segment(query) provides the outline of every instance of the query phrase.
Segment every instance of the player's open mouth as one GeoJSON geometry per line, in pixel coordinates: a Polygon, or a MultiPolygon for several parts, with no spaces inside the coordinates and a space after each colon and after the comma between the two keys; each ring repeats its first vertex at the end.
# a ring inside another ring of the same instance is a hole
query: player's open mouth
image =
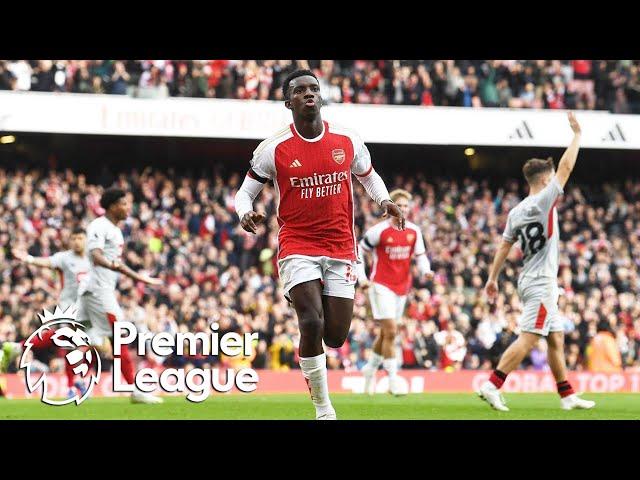
{"type": "Polygon", "coordinates": [[[305,102],[305,106],[315,106],[316,102],[314,101],[316,100],[310,99],[305,102]]]}

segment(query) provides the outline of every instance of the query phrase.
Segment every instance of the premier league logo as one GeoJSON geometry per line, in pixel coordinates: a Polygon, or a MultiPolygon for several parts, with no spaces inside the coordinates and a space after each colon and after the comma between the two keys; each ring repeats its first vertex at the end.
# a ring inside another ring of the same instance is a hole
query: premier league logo
{"type": "Polygon", "coordinates": [[[25,377],[27,388],[31,393],[42,386],[42,402],[52,405],[64,405],[75,401],[78,405],[86,399],[91,393],[95,384],[99,382],[101,367],[100,358],[95,348],[91,347],[89,337],[85,331],[84,326],[76,321],[76,312],[71,306],[63,312],[57,305],[54,313],[44,310],[44,315],[37,314],[43,324],[36,331],[31,334],[24,344],[24,349],[20,361],[20,368],[26,368],[25,377]],[[69,351],[64,358],[76,375],[80,375],[84,379],[89,379],[88,386],[82,395],[77,395],[61,400],[54,400],[48,396],[48,389],[47,374],[43,373],[38,377],[32,371],[32,366],[29,353],[33,347],[32,343],[36,337],[41,339],[44,332],[54,330],[51,340],[56,346],[69,351]],[[95,358],[96,365],[95,372],[89,367],[95,358]]]}

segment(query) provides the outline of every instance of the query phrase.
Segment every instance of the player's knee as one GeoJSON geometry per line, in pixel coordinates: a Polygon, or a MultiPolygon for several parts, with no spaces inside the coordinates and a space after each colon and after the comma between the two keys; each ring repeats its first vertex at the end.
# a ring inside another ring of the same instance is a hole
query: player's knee
{"type": "Polygon", "coordinates": [[[547,339],[548,349],[552,350],[564,349],[564,332],[553,332],[548,335],[547,339]]]}
{"type": "Polygon", "coordinates": [[[395,323],[396,322],[389,321],[391,322],[385,322],[385,323],[382,328],[383,333],[384,337],[390,340],[394,339],[397,333],[397,327],[395,323]]]}
{"type": "Polygon", "coordinates": [[[528,353],[532,350],[539,340],[539,336],[532,334],[527,334],[526,336],[524,335],[520,337],[519,342],[522,348],[528,353]]]}
{"type": "Polygon", "coordinates": [[[308,310],[304,310],[299,312],[298,322],[301,336],[317,338],[322,336],[324,325],[323,318],[318,310],[310,309],[308,310]]]}
{"type": "Polygon", "coordinates": [[[338,335],[334,334],[332,335],[328,335],[323,338],[324,342],[328,347],[333,348],[339,348],[343,345],[346,340],[347,335],[338,335]]]}

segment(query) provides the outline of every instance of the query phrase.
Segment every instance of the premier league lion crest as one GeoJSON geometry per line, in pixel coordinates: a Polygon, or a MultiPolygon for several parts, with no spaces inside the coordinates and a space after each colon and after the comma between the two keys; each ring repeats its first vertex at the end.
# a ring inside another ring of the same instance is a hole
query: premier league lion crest
{"type": "Polygon", "coordinates": [[[101,364],[100,358],[95,348],[90,345],[90,340],[83,325],[76,321],[76,311],[74,307],[68,307],[64,312],[57,305],[53,313],[45,309],[43,315],[37,314],[42,324],[36,331],[31,334],[24,344],[24,348],[20,361],[20,368],[25,368],[25,378],[27,387],[30,393],[42,386],[42,392],[41,401],[51,405],[64,405],[74,402],[78,405],[90,395],[94,386],[100,380],[101,364]],[[54,345],[68,351],[64,357],[65,362],[72,367],[73,372],[84,380],[89,379],[87,387],[82,395],[77,394],[69,398],[61,400],[54,400],[48,396],[48,388],[47,373],[41,373],[39,377],[32,370],[31,357],[32,343],[36,337],[42,340],[42,335],[49,330],[55,331],[50,339],[54,345]],[[95,371],[90,367],[95,358],[96,365],[95,371]]]}

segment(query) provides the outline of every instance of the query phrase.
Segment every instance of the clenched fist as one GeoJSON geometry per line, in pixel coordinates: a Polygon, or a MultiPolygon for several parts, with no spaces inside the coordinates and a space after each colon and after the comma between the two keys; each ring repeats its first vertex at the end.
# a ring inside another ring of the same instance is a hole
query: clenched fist
{"type": "Polygon", "coordinates": [[[257,225],[261,223],[265,218],[265,213],[258,213],[254,211],[250,211],[245,213],[240,221],[240,224],[245,231],[252,233],[257,233],[257,225]]]}

